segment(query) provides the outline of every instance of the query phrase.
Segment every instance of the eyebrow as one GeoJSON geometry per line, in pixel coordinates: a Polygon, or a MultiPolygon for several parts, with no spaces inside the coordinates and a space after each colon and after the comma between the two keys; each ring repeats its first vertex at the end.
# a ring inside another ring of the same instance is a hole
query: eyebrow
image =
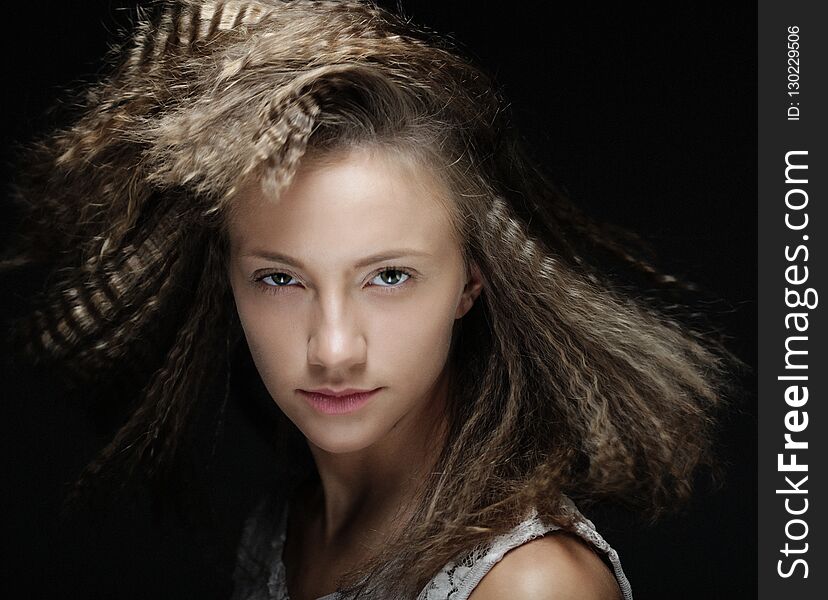
{"type": "MultiPolygon", "coordinates": [[[[431,257],[430,253],[421,250],[406,248],[400,248],[381,252],[363,258],[356,262],[352,267],[355,269],[380,262],[412,256],[431,257]]],[[[255,249],[250,252],[242,256],[261,258],[276,262],[281,262],[292,266],[301,269],[305,268],[301,261],[297,259],[284,254],[259,249],[255,249]]]]}

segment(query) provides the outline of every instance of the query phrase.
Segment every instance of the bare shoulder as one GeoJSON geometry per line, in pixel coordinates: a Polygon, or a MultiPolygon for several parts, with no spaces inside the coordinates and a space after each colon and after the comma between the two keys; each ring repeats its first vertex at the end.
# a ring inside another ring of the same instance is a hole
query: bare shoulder
{"type": "Polygon", "coordinates": [[[560,531],[556,531],[526,543],[508,552],[483,578],[470,595],[469,600],[495,600],[505,598],[518,600],[620,600],[621,592],[614,575],[594,550],[576,535],[560,531]]]}

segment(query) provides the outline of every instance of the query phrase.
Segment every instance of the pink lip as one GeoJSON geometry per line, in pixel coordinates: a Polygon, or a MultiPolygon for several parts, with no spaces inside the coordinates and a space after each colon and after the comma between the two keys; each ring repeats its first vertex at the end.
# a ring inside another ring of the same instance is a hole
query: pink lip
{"type": "Polygon", "coordinates": [[[369,389],[346,388],[339,390],[334,390],[327,388],[316,388],[318,389],[306,390],[300,390],[305,392],[339,397],[357,394],[368,393],[375,390],[369,389]]]}
{"type": "Polygon", "coordinates": [[[325,414],[344,414],[352,412],[358,409],[369,401],[381,388],[377,388],[373,390],[356,390],[352,388],[336,391],[325,388],[321,388],[312,391],[298,390],[305,399],[317,410],[325,414]]]}

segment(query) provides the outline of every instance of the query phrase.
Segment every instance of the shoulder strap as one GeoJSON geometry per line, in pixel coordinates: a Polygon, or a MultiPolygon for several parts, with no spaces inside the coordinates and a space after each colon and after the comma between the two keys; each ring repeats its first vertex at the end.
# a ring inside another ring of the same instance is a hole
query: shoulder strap
{"type": "Polygon", "coordinates": [[[475,549],[456,560],[448,563],[429,583],[420,593],[417,600],[435,600],[449,598],[453,600],[467,600],[472,591],[483,577],[508,551],[548,532],[557,529],[557,526],[548,526],[541,522],[534,513],[509,532],[497,537],[489,544],[475,549]]]}
{"type": "MultiPolygon", "coordinates": [[[[508,551],[552,531],[559,530],[560,526],[544,524],[533,510],[529,517],[509,532],[497,537],[489,544],[481,548],[477,548],[458,559],[447,564],[429,583],[420,593],[417,600],[443,600],[448,597],[454,600],[467,600],[474,589],[482,579],[508,551]]],[[[593,523],[579,513],[572,502],[568,501],[570,508],[577,513],[577,518],[573,531],[600,551],[607,555],[622,593],[624,600],[632,600],[631,586],[623,571],[618,554],[597,532],[593,523]]]]}
{"type": "Polygon", "coordinates": [[[631,586],[623,570],[620,562],[620,558],[616,550],[611,547],[597,531],[592,521],[583,517],[574,524],[574,532],[606,555],[610,562],[614,574],[621,590],[623,599],[626,600],[632,600],[632,593],[631,586]]]}

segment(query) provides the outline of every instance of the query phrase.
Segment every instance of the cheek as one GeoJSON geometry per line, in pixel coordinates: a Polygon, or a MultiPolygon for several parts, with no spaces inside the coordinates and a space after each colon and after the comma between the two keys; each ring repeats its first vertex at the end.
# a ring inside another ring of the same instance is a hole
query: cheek
{"type": "Polygon", "coordinates": [[[301,357],[296,356],[297,349],[302,349],[302,331],[299,323],[286,311],[274,310],[272,304],[268,304],[269,297],[257,297],[256,293],[246,294],[235,294],[236,307],[246,340],[255,365],[262,379],[273,395],[279,382],[285,381],[289,370],[297,366],[292,367],[301,357]]]}
{"type": "Polygon", "coordinates": [[[420,387],[430,384],[440,374],[448,355],[456,305],[456,300],[444,293],[416,298],[390,308],[386,311],[375,311],[371,320],[371,336],[369,340],[370,354],[386,373],[392,376],[397,385],[416,385],[420,387]]]}

